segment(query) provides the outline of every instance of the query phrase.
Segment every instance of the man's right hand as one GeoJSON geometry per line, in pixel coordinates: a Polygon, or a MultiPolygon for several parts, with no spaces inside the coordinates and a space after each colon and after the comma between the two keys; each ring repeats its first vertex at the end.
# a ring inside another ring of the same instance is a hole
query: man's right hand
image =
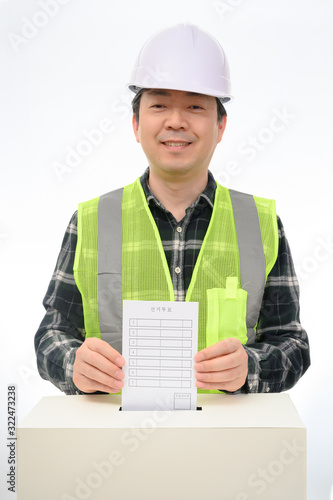
{"type": "Polygon", "coordinates": [[[114,349],[106,342],[98,338],[93,337],[87,338],[77,350],[73,370],[73,381],[77,388],[83,392],[88,393],[92,393],[98,391],[109,393],[116,393],[120,391],[124,384],[122,380],[124,376],[122,368],[126,362],[119,352],[114,349]]]}

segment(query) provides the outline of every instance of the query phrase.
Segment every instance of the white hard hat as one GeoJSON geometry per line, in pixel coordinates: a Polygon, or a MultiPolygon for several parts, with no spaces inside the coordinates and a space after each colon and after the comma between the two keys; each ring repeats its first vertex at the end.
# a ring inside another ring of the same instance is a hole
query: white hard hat
{"type": "Polygon", "coordinates": [[[195,26],[187,24],[180,24],[161,31],[149,38],[142,48],[137,59],[128,88],[136,93],[142,88],[152,88],[169,89],[200,93],[217,97],[223,104],[231,100],[230,75],[228,61],[220,44],[213,36],[195,26]]]}

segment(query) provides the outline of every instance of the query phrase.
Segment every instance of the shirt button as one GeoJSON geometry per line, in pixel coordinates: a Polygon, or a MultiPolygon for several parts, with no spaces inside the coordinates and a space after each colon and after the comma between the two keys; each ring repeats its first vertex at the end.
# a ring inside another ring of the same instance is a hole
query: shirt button
{"type": "Polygon", "coordinates": [[[176,230],[177,230],[178,233],[181,233],[182,231],[182,229],[179,225],[176,230]]]}
{"type": "Polygon", "coordinates": [[[175,273],[178,274],[181,272],[181,269],[178,267],[175,268],[175,273]]]}

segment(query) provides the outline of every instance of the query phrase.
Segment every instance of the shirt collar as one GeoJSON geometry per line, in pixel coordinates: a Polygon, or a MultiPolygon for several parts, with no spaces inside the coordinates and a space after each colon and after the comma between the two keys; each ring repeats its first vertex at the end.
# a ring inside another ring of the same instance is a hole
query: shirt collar
{"type": "MultiPolygon", "coordinates": [[[[208,204],[213,208],[216,186],[216,182],[214,178],[212,173],[208,170],[208,181],[205,189],[192,204],[190,207],[197,206],[199,202],[203,202],[205,205],[208,204]]],[[[140,181],[146,197],[148,205],[154,204],[164,209],[163,206],[152,192],[148,184],[149,172],[149,166],[147,168],[140,178],[140,181]]]]}

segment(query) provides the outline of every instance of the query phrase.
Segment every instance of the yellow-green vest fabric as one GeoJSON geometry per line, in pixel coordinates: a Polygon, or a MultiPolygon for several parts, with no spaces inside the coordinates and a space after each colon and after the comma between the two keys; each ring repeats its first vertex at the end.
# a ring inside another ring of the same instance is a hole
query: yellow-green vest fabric
{"type": "MultiPolygon", "coordinates": [[[[104,338],[121,352],[121,328],[122,300],[143,300],[174,301],[174,293],[169,269],[158,230],[149,208],[139,178],[135,183],[115,192],[79,205],[78,216],[78,237],[74,268],[74,276],[83,301],[86,335],[104,338]],[[107,227],[110,221],[116,223],[119,230],[111,230],[107,227]],[[118,257],[113,258],[113,248],[118,247],[118,257]],[[105,311],[109,317],[108,321],[100,320],[105,311]],[[104,209],[103,222],[101,215],[103,206],[108,207],[104,209]],[[109,200],[113,202],[111,206],[105,204],[109,200]],[[115,332],[110,332],[116,323],[115,332]],[[114,202],[113,197],[119,201],[114,202]]],[[[264,267],[260,283],[241,283],[239,240],[236,229],[234,209],[229,190],[217,184],[212,217],[197,260],[186,296],[186,301],[199,302],[199,333],[198,346],[199,350],[224,338],[237,336],[243,344],[254,341],[254,334],[266,279],[277,258],[278,238],[275,201],[253,196],[258,222],[260,245],[263,253],[264,267]],[[247,293],[255,295],[255,305],[247,318],[247,293]]],[[[246,248],[242,252],[251,254],[252,262],[256,262],[257,248],[246,248]]],[[[242,220],[247,214],[241,213],[242,220]]]]}

